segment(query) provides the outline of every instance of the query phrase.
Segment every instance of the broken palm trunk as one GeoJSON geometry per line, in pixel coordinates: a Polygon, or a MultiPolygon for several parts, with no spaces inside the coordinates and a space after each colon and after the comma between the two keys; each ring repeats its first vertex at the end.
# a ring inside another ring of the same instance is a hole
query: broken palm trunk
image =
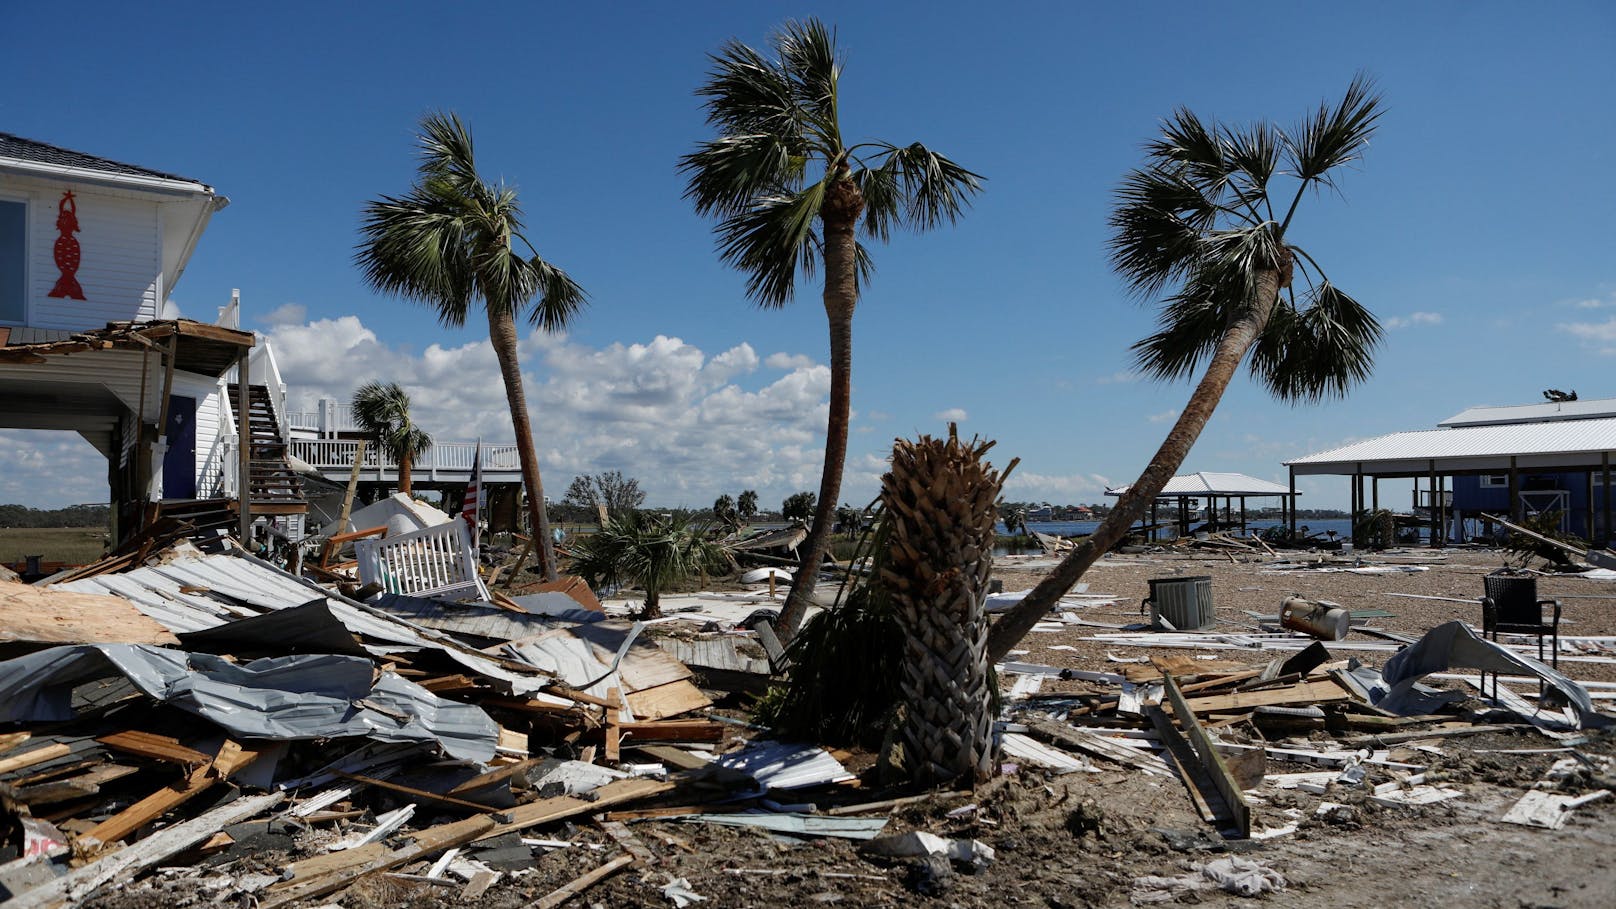
{"type": "Polygon", "coordinates": [[[993,442],[962,443],[952,423],[946,441],[923,436],[916,442],[896,441],[890,471],[883,478],[882,499],[890,520],[889,558],[881,573],[905,636],[900,688],[906,709],[903,729],[904,763],[915,780],[925,784],[949,783],[966,776],[980,782],[990,776],[993,760],[993,695],[986,650],[988,623],[985,607],[997,515],[996,503],[1005,477],[982,460],[993,442]]]}

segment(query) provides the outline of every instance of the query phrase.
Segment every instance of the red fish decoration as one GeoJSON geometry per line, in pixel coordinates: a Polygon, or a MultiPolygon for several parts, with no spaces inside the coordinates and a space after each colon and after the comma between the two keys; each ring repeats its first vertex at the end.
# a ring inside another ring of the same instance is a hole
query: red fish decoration
{"type": "Polygon", "coordinates": [[[73,191],[65,191],[59,205],[57,224],[59,235],[54,244],[54,261],[60,271],[60,276],[48,296],[55,298],[69,298],[82,301],[86,299],[81,286],[75,276],[81,262],[81,251],[79,243],[72,235],[80,230],[76,215],[76,207],[73,191]]]}

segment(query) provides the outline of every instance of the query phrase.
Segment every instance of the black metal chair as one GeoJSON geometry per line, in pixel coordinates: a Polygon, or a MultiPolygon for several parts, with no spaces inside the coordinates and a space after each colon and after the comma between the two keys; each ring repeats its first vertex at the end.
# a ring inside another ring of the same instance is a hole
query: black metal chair
{"type": "MultiPolygon", "coordinates": [[[[1536,636],[1538,661],[1544,661],[1544,637],[1552,637],[1553,646],[1550,652],[1550,662],[1557,670],[1559,647],[1558,629],[1563,609],[1557,600],[1540,600],[1537,596],[1537,579],[1535,575],[1515,572],[1507,568],[1492,572],[1484,577],[1483,618],[1483,634],[1497,642],[1500,633],[1536,636]],[[1544,622],[1544,606],[1552,606],[1552,619],[1544,622]]],[[[1493,672],[1493,695],[1496,699],[1498,680],[1493,672]]]]}

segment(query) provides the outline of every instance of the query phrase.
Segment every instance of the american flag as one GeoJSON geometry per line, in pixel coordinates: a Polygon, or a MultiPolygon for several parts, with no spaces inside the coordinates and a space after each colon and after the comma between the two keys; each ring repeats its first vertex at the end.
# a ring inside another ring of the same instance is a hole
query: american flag
{"type": "Polygon", "coordinates": [[[480,516],[484,499],[484,489],[481,460],[481,445],[479,439],[470,478],[466,490],[460,515],[467,523],[470,531],[473,549],[479,546],[480,527],[480,516]]]}

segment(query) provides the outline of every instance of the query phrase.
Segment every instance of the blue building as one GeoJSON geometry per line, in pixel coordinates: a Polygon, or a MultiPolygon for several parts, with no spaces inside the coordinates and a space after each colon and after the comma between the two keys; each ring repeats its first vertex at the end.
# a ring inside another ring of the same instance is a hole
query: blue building
{"type": "Polygon", "coordinates": [[[1616,453],[1616,397],[1597,400],[1552,402],[1514,406],[1470,408],[1438,424],[1438,429],[1394,433],[1287,461],[1293,490],[1297,475],[1341,475],[1351,477],[1352,510],[1355,514],[1380,507],[1379,480],[1393,478],[1414,480],[1414,510],[1430,520],[1432,545],[1463,540],[1487,529],[1485,514],[1517,519],[1553,512],[1561,516],[1561,529],[1609,546],[1612,527],[1611,462],[1616,453]]]}

